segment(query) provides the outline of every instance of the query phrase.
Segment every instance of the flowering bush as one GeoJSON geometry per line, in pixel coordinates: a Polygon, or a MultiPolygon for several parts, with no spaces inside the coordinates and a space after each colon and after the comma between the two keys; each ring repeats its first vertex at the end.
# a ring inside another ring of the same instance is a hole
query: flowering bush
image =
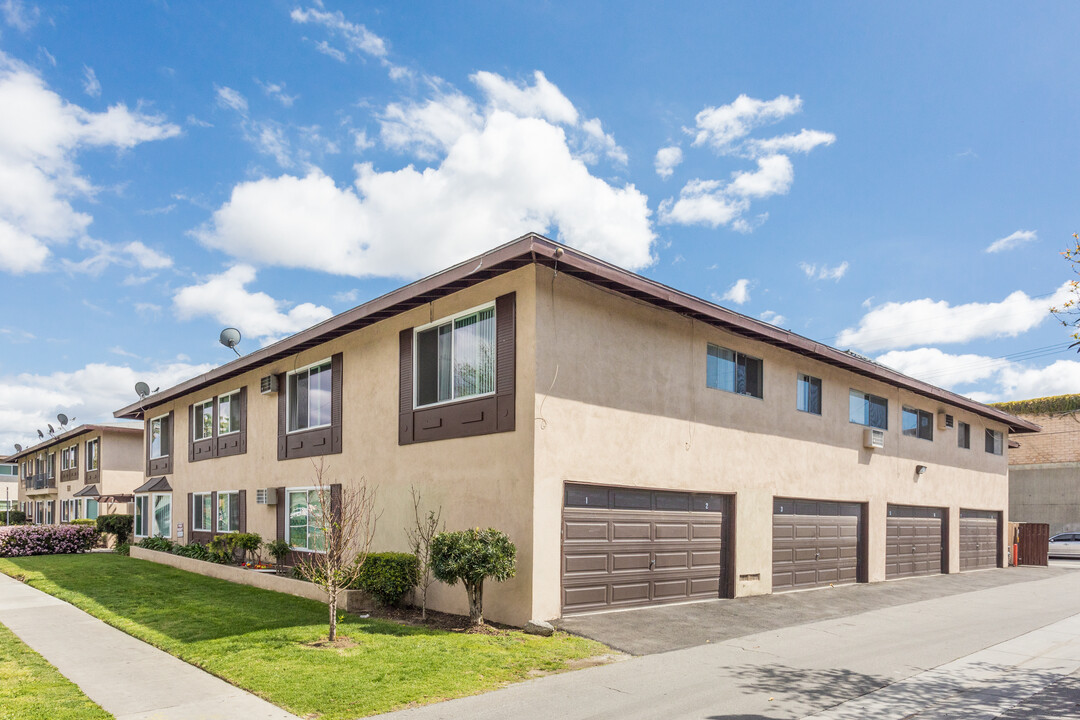
{"type": "Polygon", "coordinates": [[[94,546],[98,538],[98,533],[95,527],[71,525],[21,526],[8,528],[0,537],[0,557],[15,557],[52,554],[64,554],[86,552],[94,546]]]}

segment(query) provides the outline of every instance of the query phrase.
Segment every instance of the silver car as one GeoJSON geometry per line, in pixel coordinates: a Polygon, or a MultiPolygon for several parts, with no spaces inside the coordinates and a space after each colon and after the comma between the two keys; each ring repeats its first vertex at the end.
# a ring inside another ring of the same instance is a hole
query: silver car
{"type": "Polygon", "coordinates": [[[1048,553],[1050,557],[1080,557],[1080,533],[1061,533],[1051,537],[1049,541],[1049,551],[1048,553]]]}

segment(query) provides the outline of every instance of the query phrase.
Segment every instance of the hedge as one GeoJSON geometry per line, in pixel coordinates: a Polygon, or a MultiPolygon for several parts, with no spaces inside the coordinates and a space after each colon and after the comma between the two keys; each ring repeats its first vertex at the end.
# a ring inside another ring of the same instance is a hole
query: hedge
{"type": "Polygon", "coordinates": [[[89,550],[97,543],[98,535],[96,528],[77,525],[43,525],[41,526],[24,526],[12,527],[0,535],[0,557],[19,557],[39,555],[81,553],[89,550]]]}
{"type": "Polygon", "coordinates": [[[393,606],[418,583],[419,563],[417,556],[407,553],[383,552],[367,554],[362,565],[359,576],[355,585],[371,595],[384,605],[393,606]]]}
{"type": "Polygon", "coordinates": [[[127,544],[134,530],[134,519],[133,515],[125,514],[113,514],[109,515],[100,515],[97,519],[97,528],[99,532],[115,535],[117,546],[127,544]]]}
{"type": "Polygon", "coordinates": [[[10,524],[11,525],[24,525],[27,521],[26,513],[20,510],[11,509],[10,511],[6,510],[0,511],[0,525],[10,524]]]}

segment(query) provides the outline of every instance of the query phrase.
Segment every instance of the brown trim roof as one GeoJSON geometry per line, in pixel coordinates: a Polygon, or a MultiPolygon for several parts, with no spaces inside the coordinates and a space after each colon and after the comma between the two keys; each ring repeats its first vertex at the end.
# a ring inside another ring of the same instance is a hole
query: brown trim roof
{"type": "Polygon", "coordinates": [[[33,446],[28,447],[3,459],[4,462],[14,462],[19,458],[34,454],[85,433],[102,431],[107,432],[118,431],[116,432],[143,433],[143,426],[131,423],[99,423],[97,424],[83,424],[65,432],[45,439],[33,446]]]}
{"type": "Polygon", "coordinates": [[[748,338],[767,343],[966,410],[1009,426],[1013,433],[1037,432],[1039,425],[908,376],[864,358],[817,342],[674,289],[595,258],[536,234],[529,234],[467,261],[393,291],[271,345],[116,411],[117,418],[143,419],[145,411],[195,391],[326,342],[496,276],[532,263],[542,264],[616,292],[748,338]]]}
{"type": "Polygon", "coordinates": [[[95,485],[88,485],[83,488],[77,492],[73,494],[73,497],[99,497],[99,493],[95,485]]]}
{"type": "Polygon", "coordinates": [[[168,481],[167,477],[162,476],[157,478],[152,478],[132,491],[134,493],[163,492],[172,490],[171,486],[168,481]]]}

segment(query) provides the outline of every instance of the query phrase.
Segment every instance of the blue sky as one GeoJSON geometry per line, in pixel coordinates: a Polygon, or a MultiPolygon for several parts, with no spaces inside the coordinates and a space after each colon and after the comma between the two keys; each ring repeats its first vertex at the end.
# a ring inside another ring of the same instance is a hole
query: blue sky
{"type": "Polygon", "coordinates": [[[1080,368],[1065,331],[1046,312],[1070,277],[1060,252],[1080,227],[1077,214],[1080,100],[1075,5],[708,3],[659,4],[201,3],[130,2],[118,7],[0,0],[0,266],[6,291],[0,325],[0,446],[28,439],[60,410],[89,422],[134,399],[134,380],[168,386],[231,358],[215,339],[224,325],[240,326],[248,351],[532,229],[684,290],[985,401],[1080,391],[1080,368]]]}

